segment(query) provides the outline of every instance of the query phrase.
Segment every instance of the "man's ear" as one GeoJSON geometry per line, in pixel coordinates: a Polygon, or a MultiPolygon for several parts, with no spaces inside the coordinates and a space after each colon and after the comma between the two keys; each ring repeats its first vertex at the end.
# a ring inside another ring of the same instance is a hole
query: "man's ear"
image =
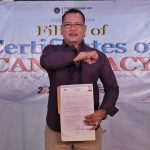
{"type": "Polygon", "coordinates": [[[62,30],[63,26],[61,24],[61,36],[62,34],[63,31],[62,30]]]}

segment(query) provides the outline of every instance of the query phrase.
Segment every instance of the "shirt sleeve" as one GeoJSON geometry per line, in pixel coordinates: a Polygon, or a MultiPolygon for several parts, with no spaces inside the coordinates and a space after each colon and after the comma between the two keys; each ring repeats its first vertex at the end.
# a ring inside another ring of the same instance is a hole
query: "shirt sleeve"
{"type": "Polygon", "coordinates": [[[70,65],[74,65],[74,60],[73,62],[74,55],[70,50],[70,52],[66,50],[65,52],[60,46],[48,45],[50,46],[45,47],[41,56],[40,61],[41,66],[46,70],[53,70],[60,69],[66,67],[70,65]]]}
{"type": "Polygon", "coordinates": [[[116,80],[115,76],[108,59],[105,55],[102,56],[104,57],[99,59],[102,59],[103,63],[102,68],[100,74],[100,79],[104,87],[104,94],[105,92],[103,100],[100,106],[100,109],[105,109],[110,116],[111,116],[115,115],[118,111],[118,110],[115,106],[116,102],[118,98],[119,92],[119,87],[116,80]]]}

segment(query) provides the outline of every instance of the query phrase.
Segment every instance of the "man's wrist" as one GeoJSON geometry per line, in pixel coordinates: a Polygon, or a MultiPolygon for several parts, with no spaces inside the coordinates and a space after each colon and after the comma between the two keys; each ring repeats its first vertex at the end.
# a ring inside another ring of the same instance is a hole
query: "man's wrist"
{"type": "Polygon", "coordinates": [[[100,109],[101,113],[102,111],[103,116],[103,120],[107,118],[107,111],[104,109],[100,109]]]}
{"type": "Polygon", "coordinates": [[[107,114],[107,111],[104,109],[99,109],[105,114],[107,114]]]}

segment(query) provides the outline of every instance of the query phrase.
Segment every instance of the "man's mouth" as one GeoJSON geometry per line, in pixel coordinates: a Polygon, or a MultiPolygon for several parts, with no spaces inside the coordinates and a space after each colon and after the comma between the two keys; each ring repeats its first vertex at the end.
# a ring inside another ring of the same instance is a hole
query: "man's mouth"
{"type": "Polygon", "coordinates": [[[71,37],[77,37],[79,35],[75,33],[72,33],[68,35],[71,37]]]}

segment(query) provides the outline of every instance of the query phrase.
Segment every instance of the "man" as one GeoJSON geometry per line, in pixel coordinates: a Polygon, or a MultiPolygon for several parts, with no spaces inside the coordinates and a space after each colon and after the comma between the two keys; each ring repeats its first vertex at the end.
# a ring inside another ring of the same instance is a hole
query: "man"
{"type": "Polygon", "coordinates": [[[86,31],[85,18],[84,14],[79,10],[74,8],[67,11],[62,17],[62,22],[61,31],[64,38],[62,45],[48,45],[43,51],[41,58],[41,66],[47,71],[50,81],[50,86],[48,106],[48,110],[46,120],[47,124],[45,130],[45,142],[46,150],[72,150],[73,147],[76,150],[101,150],[101,137],[102,131],[100,125],[102,121],[106,116],[107,114],[113,116],[118,110],[115,106],[116,101],[118,97],[119,90],[114,74],[112,70],[109,62],[106,56],[101,52],[95,49],[89,47],[84,43],[84,39],[86,31]],[[57,87],[61,85],[66,85],[68,84],[93,84],[94,98],[94,107],[95,113],[86,115],[83,121],[87,124],[85,125],[91,126],[91,130],[96,130],[96,141],[66,142],[62,142],[60,136],[60,117],[58,113],[57,104],[57,87]],[[99,78],[103,84],[105,93],[103,100],[101,104],[99,104],[99,91],[97,82],[99,78]]]}

